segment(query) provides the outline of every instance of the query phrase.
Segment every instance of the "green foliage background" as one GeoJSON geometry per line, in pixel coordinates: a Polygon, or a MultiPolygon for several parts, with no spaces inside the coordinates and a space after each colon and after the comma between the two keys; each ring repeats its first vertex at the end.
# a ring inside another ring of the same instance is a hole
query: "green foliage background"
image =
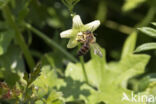
{"type": "MultiPolygon", "coordinates": [[[[124,91],[130,97],[132,92],[143,95],[144,94],[148,95],[152,94],[156,97],[156,76],[155,72],[156,66],[156,45],[155,41],[156,35],[156,25],[155,21],[156,5],[156,0],[79,0],[0,0],[0,104],[148,104],[145,102],[139,103],[126,101],[122,101],[123,93],[124,91]],[[60,38],[60,32],[68,29],[72,27],[72,15],[79,14],[85,24],[96,19],[101,20],[101,25],[95,32],[97,35],[97,42],[101,47],[102,52],[104,56],[101,58],[93,54],[92,49],[88,54],[84,56],[85,62],[84,64],[88,79],[88,84],[85,80],[84,73],[81,64],[77,55],[78,48],[68,49],[66,47],[68,40],[60,38]]],[[[155,102],[149,104],[156,104],[155,102]]]]}

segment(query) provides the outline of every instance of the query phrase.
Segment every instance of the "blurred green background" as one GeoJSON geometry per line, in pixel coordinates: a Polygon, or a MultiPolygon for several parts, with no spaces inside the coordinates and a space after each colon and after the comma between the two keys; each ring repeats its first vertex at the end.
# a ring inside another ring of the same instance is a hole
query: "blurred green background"
{"type": "MultiPolygon", "coordinates": [[[[106,49],[107,53],[107,59],[108,61],[115,60],[119,60],[123,43],[126,38],[132,31],[137,26],[139,27],[149,25],[151,24],[149,23],[155,20],[155,10],[154,5],[155,1],[149,0],[131,0],[133,1],[127,0],[115,0],[117,1],[111,0],[82,0],[75,6],[74,11],[75,12],[81,16],[83,23],[87,23],[96,19],[99,19],[101,22],[100,28],[95,32],[97,35],[97,41],[100,45],[106,49]]],[[[65,48],[68,41],[68,39],[61,39],[59,33],[64,30],[71,28],[72,24],[72,21],[68,9],[62,4],[60,0],[32,0],[30,4],[30,10],[28,16],[25,17],[27,21],[51,38],[57,41],[57,43],[58,43],[65,48]]],[[[42,54],[44,54],[51,51],[51,48],[48,47],[43,40],[33,35],[32,34],[33,39],[32,44],[31,42],[30,48],[42,54]]],[[[155,71],[156,66],[154,64],[156,60],[155,51],[146,52],[151,55],[152,55],[152,58],[148,66],[148,72],[155,71]]],[[[137,46],[143,43],[148,42],[155,41],[155,40],[141,33],[139,33],[137,42],[137,46]]],[[[13,9],[16,15],[18,13],[23,6],[22,7],[23,0],[19,0],[16,8],[13,9]]],[[[77,52],[77,48],[73,49],[69,49],[67,50],[75,56],[76,56],[77,52]]],[[[90,55],[88,53],[85,57],[86,60],[88,60],[90,55]]]]}
{"type": "MultiPolygon", "coordinates": [[[[63,79],[60,80],[66,82],[69,88],[71,82],[73,85],[75,80],[70,78],[70,77],[74,77],[72,73],[69,78],[65,74],[65,70],[69,74],[69,67],[80,68],[77,64],[72,66],[71,62],[75,62],[80,59],[77,55],[78,47],[71,49],[67,49],[68,39],[60,39],[60,33],[65,30],[72,28],[72,18],[70,12],[66,6],[59,0],[0,0],[0,44],[0,88],[3,87],[3,81],[7,82],[8,86],[12,88],[21,77],[27,82],[27,86],[37,79],[40,78],[47,79],[43,76],[48,76],[49,79],[54,75],[53,79],[46,82],[37,80],[32,89],[26,88],[24,96],[29,96],[29,93],[32,93],[35,88],[35,85],[41,85],[41,88],[44,88],[41,83],[48,84],[49,85],[47,89],[52,86],[52,92],[60,97],[62,95],[58,93],[55,87],[57,86],[55,79],[61,81],[55,77],[56,72],[58,77],[63,79]],[[40,71],[39,65],[41,62],[43,67],[41,68],[46,70],[45,71],[41,70],[41,75],[39,76],[40,71]],[[38,71],[33,72],[34,67],[38,71]],[[45,66],[49,64],[50,68],[45,66]],[[11,80],[10,76],[14,76],[11,80]]],[[[99,28],[95,31],[98,44],[106,50],[106,58],[107,62],[112,62],[108,66],[126,69],[128,65],[134,64],[134,69],[144,70],[148,57],[142,57],[138,52],[138,60],[132,60],[137,58],[133,56],[128,58],[125,62],[130,62],[122,64],[121,54],[122,54],[123,45],[128,36],[133,32],[136,31],[138,32],[137,36],[136,47],[144,43],[151,42],[155,42],[156,39],[152,38],[137,30],[137,28],[147,26],[155,28],[150,22],[155,22],[156,18],[156,0],[81,0],[73,7],[73,12],[81,16],[81,18],[84,24],[88,23],[94,20],[100,20],[101,24],[99,28]],[[135,62],[143,61],[143,65],[138,64],[142,67],[136,67],[135,62]],[[142,61],[140,58],[145,58],[142,61]],[[133,61],[131,64],[131,60],[133,61]]],[[[143,53],[152,56],[148,64],[145,68],[146,72],[140,76],[136,78],[145,77],[147,74],[156,72],[156,53],[155,49],[150,51],[142,52],[143,53]]],[[[92,61],[99,59],[99,63],[103,65],[105,61],[94,56],[91,57],[90,51],[84,56],[85,62],[92,61]]],[[[142,82],[137,82],[136,80],[132,80],[128,87],[130,89],[136,90],[134,83],[138,86],[142,82]]],[[[68,102],[67,104],[82,104],[84,103],[76,103],[77,99],[76,98],[75,103],[68,102]]],[[[78,82],[78,88],[85,83],[78,82]]],[[[74,88],[73,93],[68,93],[77,97],[77,95],[74,95],[75,90],[74,88]]],[[[110,80],[113,77],[106,79],[106,82],[110,80]]],[[[0,95],[0,102],[2,99],[2,104],[3,104],[3,100],[0,95]]],[[[62,87],[61,91],[65,89],[67,88],[62,87]]],[[[98,87],[91,90],[97,90],[99,86],[98,87]]],[[[140,90],[143,91],[147,86],[140,90]]],[[[96,104],[105,104],[100,102],[96,104]]],[[[0,90],[0,94],[4,91],[0,90]]],[[[37,104],[43,104],[41,103],[34,103],[37,104]]],[[[60,103],[53,103],[56,104],[62,104],[60,103]]],[[[142,84],[145,84],[144,80],[142,84]]],[[[135,76],[137,72],[136,72],[133,77],[135,76]]],[[[102,67],[98,67],[99,69],[102,67]]],[[[19,89],[23,89],[23,87],[19,89]]],[[[111,93],[112,95],[115,93],[111,93]]],[[[95,81],[96,83],[96,76],[95,81]]]]}

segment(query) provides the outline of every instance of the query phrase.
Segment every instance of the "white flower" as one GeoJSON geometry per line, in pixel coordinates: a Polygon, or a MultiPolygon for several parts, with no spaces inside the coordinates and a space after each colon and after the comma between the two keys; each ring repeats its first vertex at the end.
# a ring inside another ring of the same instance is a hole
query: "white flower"
{"type": "Polygon", "coordinates": [[[67,48],[73,48],[78,45],[79,42],[77,40],[76,41],[77,35],[81,35],[79,34],[85,31],[89,30],[93,32],[94,31],[99,27],[100,23],[100,21],[98,20],[96,20],[87,24],[84,25],[81,20],[81,19],[79,15],[75,15],[73,18],[73,24],[72,29],[67,30],[60,33],[61,38],[70,38],[70,39],[67,45],[67,48]]]}

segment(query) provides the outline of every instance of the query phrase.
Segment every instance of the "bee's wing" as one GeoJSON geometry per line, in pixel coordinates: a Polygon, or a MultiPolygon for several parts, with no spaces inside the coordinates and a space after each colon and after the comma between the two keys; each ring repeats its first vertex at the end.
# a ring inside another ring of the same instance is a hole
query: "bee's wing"
{"type": "Polygon", "coordinates": [[[94,52],[94,54],[99,55],[97,56],[103,57],[103,55],[100,49],[100,47],[97,43],[93,43],[90,45],[94,52]]]}

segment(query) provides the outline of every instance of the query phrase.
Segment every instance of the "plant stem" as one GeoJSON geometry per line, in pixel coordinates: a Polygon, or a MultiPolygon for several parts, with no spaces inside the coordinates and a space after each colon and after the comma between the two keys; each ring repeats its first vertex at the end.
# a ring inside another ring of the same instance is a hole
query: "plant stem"
{"type": "Polygon", "coordinates": [[[135,26],[136,28],[145,26],[149,24],[154,18],[155,12],[155,7],[151,6],[143,20],[135,26]]]}
{"type": "Polygon", "coordinates": [[[134,31],[135,30],[131,27],[121,24],[120,24],[114,21],[108,20],[106,21],[105,21],[104,25],[109,28],[115,30],[116,30],[120,32],[128,35],[134,31]]]}
{"type": "Polygon", "coordinates": [[[80,60],[83,72],[84,76],[86,82],[88,83],[88,79],[86,70],[84,64],[84,57],[82,56],[80,56],[80,60]]]}
{"type": "Polygon", "coordinates": [[[2,11],[4,15],[4,17],[10,26],[15,32],[15,38],[17,42],[17,43],[20,47],[26,59],[28,65],[30,69],[30,71],[32,71],[35,65],[35,63],[27,46],[23,37],[23,36],[18,28],[18,27],[15,22],[14,18],[10,11],[10,8],[7,6],[5,6],[2,10],[2,11]]]}
{"type": "MultiPolygon", "coordinates": [[[[82,67],[83,73],[86,83],[88,83],[88,78],[87,74],[84,63],[84,57],[82,56],[78,57],[80,58],[81,65],[82,67]]],[[[79,44],[79,48],[80,50],[80,46],[79,44]]]]}
{"type": "Polygon", "coordinates": [[[60,51],[61,52],[71,60],[75,62],[79,61],[73,56],[69,53],[63,48],[59,45],[57,44],[59,43],[57,43],[53,40],[46,36],[47,35],[43,33],[31,26],[30,24],[26,23],[25,22],[25,26],[33,32],[38,36],[44,40],[45,42],[51,46],[53,47],[51,48],[54,48],[60,51]]]}

